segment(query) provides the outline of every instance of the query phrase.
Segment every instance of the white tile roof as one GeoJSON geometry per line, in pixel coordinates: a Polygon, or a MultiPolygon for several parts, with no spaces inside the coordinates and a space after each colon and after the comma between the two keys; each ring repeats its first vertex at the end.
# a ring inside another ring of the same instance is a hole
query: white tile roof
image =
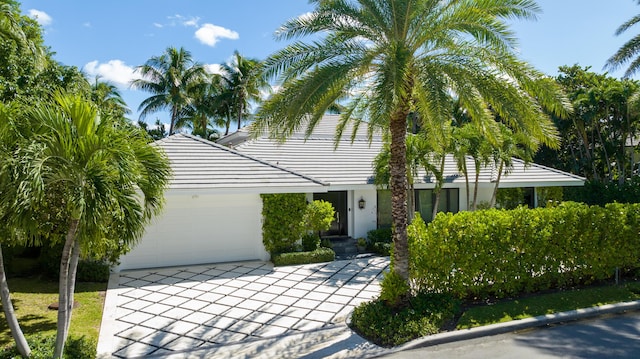
{"type": "MultiPolygon", "coordinates": [[[[366,126],[360,126],[355,142],[350,140],[351,129],[345,130],[343,137],[336,147],[334,140],[335,130],[339,116],[330,114],[324,118],[309,138],[305,139],[303,132],[298,131],[282,144],[264,137],[235,144],[235,150],[288,169],[297,173],[301,173],[329,184],[333,187],[338,186],[343,187],[347,186],[368,185],[373,184],[373,160],[382,148],[383,142],[380,136],[374,136],[370,143],[366,138],[366,126]]],[[[584,178],[561,171],[532,163],[526,166],[523,161],[514,158],[511,173],[502,176],[500,187],[578,186],[584,184],[584,178]]],[[[465,179],[458,169],[453,156],[448,155],[445,165],[446,185],[464,183],[465,179]]],[[[495,182],[496,170],[490,165],[481,169],[479,183],[486,185],[495,182]]],[[[416,185],[431,187],[435,180],[423,171],[415,179],[416,185]]],[[[467,166],[470,184],[475,180],[474,163],[471,157],[467,157],[467,166]]]]}
{"type": "Polygon", "coordinates": [[[192,136],[184,134],[176,134],[154,143],[163,149],[169,158],[173,172],[173,176],[169,189],[214,189],[218,190],[249,189],[264,189],[261,193],[285,189],[289,191],[307,191],[311,190],[322,191],[325,184],[315,179],[287,170],[220,145],[192,136]]]}

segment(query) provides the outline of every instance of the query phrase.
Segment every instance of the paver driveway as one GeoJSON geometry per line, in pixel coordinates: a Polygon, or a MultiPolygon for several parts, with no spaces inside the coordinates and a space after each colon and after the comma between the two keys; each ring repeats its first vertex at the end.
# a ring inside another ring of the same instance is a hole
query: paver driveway
{"type": "Polygon", "coordinates": [[[125,358],[149,355],[161,355],[210,346],[216,346],[326,328],[342,323],[355,306],[379,294],[382,274],[388,267],[388,258],[372,257],[359,259],[298,266],[275,267],[266,262],[246,262],[122,272],[112,276],[109,286],[98,348],[99,354],[125,358]]]}

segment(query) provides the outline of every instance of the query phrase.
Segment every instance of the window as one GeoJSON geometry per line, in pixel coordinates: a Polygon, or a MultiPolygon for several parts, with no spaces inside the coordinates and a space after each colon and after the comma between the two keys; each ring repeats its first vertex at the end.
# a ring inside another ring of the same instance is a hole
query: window
{"type": "MultiPolygon", "coordinates": [[[[421,218],[426,222],[432,221],[433,206],[435,205],[435,195],[433,189],[419,189],[414,191],[415,195],[415,211],[420,214],[421,218]]],[[[389,190],[377,190],[377,224],[378,228],[386,228],[392,226],[391,207],[391,194],[389,190]]],[[[451,212],[455,213],[459,211],[459,191],[456,187],[452,189],[445,189],[441,190],[438,212],[451,212]]]]}

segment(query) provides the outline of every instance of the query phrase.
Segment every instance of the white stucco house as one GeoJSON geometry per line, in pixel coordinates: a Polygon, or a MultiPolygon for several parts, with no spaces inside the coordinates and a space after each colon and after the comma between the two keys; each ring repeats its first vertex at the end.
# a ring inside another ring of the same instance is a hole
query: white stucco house
{"type": "MultiPolygon", "coordinates": [[[[261,238],[261,193],[306,193],[309,200],[323,199],[331,202],[336,210],[336,219],[326,235],[364,237],[369,230],[390,225],[390,195],[373,184],[372,162],[384,144],[380,136],[367,137],[365,128],[359,129],[352,142],[350,129],[346,129],[344,138],[336,144],[334,138],[338,115],[326,115],[310,137],[305,138],[304,133],[295,133],[282,144],[265,137],[250,139],[245,128],[214,143],[188,135],[176,134],[156,143],[166,151],[175,174],[166,195],[165,212],[152,222],[138,246],[122,258],[119,270],[129,269],[259,259],[268,260],[261,238]]],[[[533,206],[536,200],[536,187],[579,186],[584,185],[584,178],[536,164],[525,165],[523,161],[514,159],[514,166],[509,174],[501,177],[500,188],[522,187],[528,189],[533,206]]],[[[445,163],[445,181],[439,210],[456,212],[467,209],[465,179],[459,172],[454,160],[451,156],[445,163]]],[[[430,175],[422,172],[415,180],[416,196],[415,200],[416,210],[428,219],[432,210],[434,181],[430,175]]],[[[490,166],[481,170],[479,184],[479,201],[486,201],[490,199],[497,175],[496,170],[490,166]]],[[[467,164],[469,174],[474,172],[473,160],[469,158],[467,164]]]]}

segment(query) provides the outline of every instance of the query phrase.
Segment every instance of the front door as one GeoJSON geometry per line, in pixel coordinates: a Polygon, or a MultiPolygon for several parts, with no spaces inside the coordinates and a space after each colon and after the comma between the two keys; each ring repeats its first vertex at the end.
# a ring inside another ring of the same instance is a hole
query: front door
{"type": "Polygon", "coordinates": [[[323,200],[332,204],[335,210],[334,219],[329,230],[325,232],[321,232],[321,236],[348,236],[348,219],[347,196],[347,191],[331,191],[326,193],[314,193],[313,198],[315,200],[323,200]]]}

